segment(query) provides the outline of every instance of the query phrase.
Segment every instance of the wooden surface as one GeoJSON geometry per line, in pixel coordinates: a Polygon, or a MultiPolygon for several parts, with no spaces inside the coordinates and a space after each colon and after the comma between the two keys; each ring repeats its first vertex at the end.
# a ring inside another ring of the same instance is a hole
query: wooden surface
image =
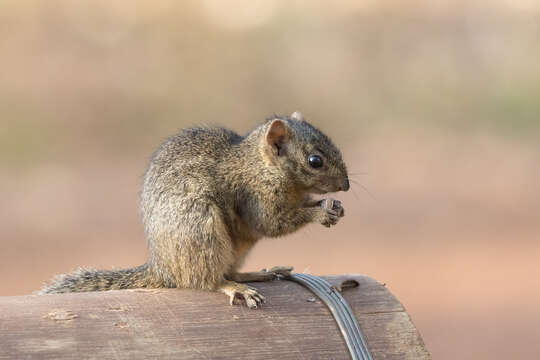
{"type": "MultiPolygon", "coordinates": [[[[0,297],[0,359],[224,359],[232,358],[251,359],[349,359],[345,343],[334,320],[325,305],[309,291],[298,284],[286,281],[253,284],[267,297],[267,302],[261,309],[251,310],[243,306],[230,306],[225,296],[217,293],[178,289],[134,290],[31,296],[0,297]]],[[[334,285],[352,277],[360,283],[359,287],[342,291],[354,311],[374,359],[430,359],[420,336],[403,307],[384,286],[364,275],[324,277],[334,285]]]]}

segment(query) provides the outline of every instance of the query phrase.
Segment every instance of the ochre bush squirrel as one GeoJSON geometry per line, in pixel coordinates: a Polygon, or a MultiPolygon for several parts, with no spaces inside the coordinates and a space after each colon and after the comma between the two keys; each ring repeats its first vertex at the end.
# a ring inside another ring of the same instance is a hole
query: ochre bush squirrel
{"type": "Polygon", "coordinates": [[[296,112],[287,117],[274,116],[245,136],[223,128],[187,128],[165,141],[155,153],[145,174],[141,197],[141,212],[149,248],[149,260],[144,265],[122,270],[103,270],[81,269],[69,274],[59,275],[37,293],[42,294],[136,288],[190,288],[220,291],[229,296],[231,304],[241,299],[250,308],[259,306],[265,299],[256,289],[241,283],[259,281],[267,281],[290,274],[292,267],[275,267],[267,271],[243,273],[237,272],[250,249],[263,237],[276,237],[288,234],[311,222],[328,226],[335,225],[345,212],[338,200],[313,200],[310,195],[349,190],[348,174],[340,152],[327,136],[303,119],[300,113],[296,112]]]}

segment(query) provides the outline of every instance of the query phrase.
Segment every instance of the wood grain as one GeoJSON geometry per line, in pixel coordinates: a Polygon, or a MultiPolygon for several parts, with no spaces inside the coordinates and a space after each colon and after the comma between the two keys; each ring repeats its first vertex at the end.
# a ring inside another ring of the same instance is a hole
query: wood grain
{"type": "MultiPolygon", "coordinates": [[[[335,322],[326,306],[308,290],[295,283],[286,281],[253,284],[267,297],[267,303],[260,309],[250,310],[242,306],[230,306],[225,296],[217,293],[179,289],[133,290],[31,296],[0,297],[0,359],[198,359],[226,359],[230,358],[257,359],[349,359],[347,348],[335,322]]],[[[369,277],[358,275],[324,277],[335,286],[351,277],[360,283],[359,287],[345,290],[343,294],[355,313],[374,359],[431,359],[422,340],[403,307],[386,288],[369,277]]]]}

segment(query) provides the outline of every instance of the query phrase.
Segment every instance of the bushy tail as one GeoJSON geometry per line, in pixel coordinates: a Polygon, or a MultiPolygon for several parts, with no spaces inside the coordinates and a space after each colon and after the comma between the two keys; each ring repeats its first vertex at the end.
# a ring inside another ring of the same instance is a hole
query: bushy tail
{"type": "Polygon", "coordinates": [[[150,276],[147,264],[128,269],[116,270],[97,270],[80,268],[73,273],[58,275],[53,278],[50,283],[35,293],[40,294],[77,292],[100,291],[148,287],[150,283],[150,276]]]}

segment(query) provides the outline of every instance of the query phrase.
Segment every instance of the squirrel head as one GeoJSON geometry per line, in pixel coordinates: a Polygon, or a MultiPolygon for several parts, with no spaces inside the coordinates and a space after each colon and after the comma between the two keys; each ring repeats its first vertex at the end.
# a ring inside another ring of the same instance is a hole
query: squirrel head
{"type": "Polygon", "coordinates": [[[290,117],[280,117],[276,116],[267,121],[265,125],[264,139],[262,141],[265,157],[268,161],[268,165],[276,167],[289,178],[294,180],[298,186],[308,193],[323,194],[329,192],[346,191],[350,188],[346,166],[339,150],[326,135],[305,120],[299,112],[294,112],[290,117]]]}

